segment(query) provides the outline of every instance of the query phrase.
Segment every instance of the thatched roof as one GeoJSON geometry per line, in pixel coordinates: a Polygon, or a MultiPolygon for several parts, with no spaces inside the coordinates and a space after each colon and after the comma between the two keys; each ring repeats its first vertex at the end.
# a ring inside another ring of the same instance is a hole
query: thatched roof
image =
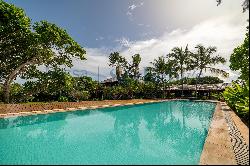
{"type": "MultiPolygon", "coordinates": [[[[221,83],[219,84],[198,84],[197,87],[198,90],[224,90],[226,86],[230,86],[230,84],[226,83],[221,83]]],[[[184,84],[183,87],[184,90],[194,90],[196,89],[196,85],[190,85],[184,84]]],[[[170,90],[182,90],[182,85],[172,85],[171,87],[170,85],[170,90]]]]}

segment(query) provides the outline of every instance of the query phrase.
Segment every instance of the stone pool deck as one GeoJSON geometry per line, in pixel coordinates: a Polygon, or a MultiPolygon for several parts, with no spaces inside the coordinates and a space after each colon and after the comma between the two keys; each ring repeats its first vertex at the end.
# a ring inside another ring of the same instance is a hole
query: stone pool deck
{"type": "Polygon", "coordinates": [[[72,111],[82,109],[91,109],[105,107],[112,106],[127,105],[147,102],[160,101],[158,100],[137,99],[133,99],[131,100],[113,100],[93,101],[72,102],[62,102],[42,103],[37,103],[17,104],[0,104],[0,118],[3,118],[13,116],[21,116],[35,114],[43,114],[56,112],[63,111],[72,111]]]}
{"type": "Polygon", "coordinates": [[[200,161],[200,165],[249,165],[249,129],[231,109],[223,102],[218,102],[210,126],[201,156],[200,161]]]}

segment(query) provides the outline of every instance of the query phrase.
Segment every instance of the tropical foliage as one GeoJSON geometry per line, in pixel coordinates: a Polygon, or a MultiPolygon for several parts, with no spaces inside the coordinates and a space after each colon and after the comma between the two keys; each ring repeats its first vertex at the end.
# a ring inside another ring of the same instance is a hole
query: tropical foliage
{"type": "Polygon", "coordinates": [[[242,117],[248,125],[249,117],[249,36],[248,27],[245,39],[243,43],[235,49],[230,58],[230,67],[232,70],[236,70],[240,72],[239,83],[235,83],[231,86],[233,87],[227,87],[223,93],[223,98],[224,96],[225,100],[230,107],[238,113],[238,115],[242,117]]]}
{"type": "Polygon", "coordinates": [[[168,86],[169,81],[170,81],[178,76],[177,69],[177,64],[174,60],[170,59],[170,56],[165,57],[163,56],[157,58],[152,62],[151,63],[152,67],[149,67],[147,70],[151,73],[153,77],[152,77],[157,83],[158,87],[162,90],[163,96],[164,99],[165,97],[165,89],[166,85],[168,86]]]}
{"type": "Polygon", "coordinates": [[[132,61],[133,62],[129,63],[126,58],[121,56],[118,52],[114,52],[110,54],[109,59],[109,65],[116,68],[116,73],[117,79],[118,81],[122,81],[124,79],[129,78],[136,79],[138,80],[140,76],[139,69],[139,65],[141,61],[141,59],[140,54],[136,54],[132,56],[132,61]]]}
{"type": "Polygon", "coordinates": [[[14,79],[15,80],[18,75],[24,78],[28,78],[32,77],[32,73],[37,71],[37,67],[40,65],[45,65],[52,68],[57,67],[60,65],[64,65],[70,67],[72,66],[72,57],[76,57],[82,60],[86,59],[85,58],[85,50],[67,34],[67,32],[54,24],[44,21],[36,22],[32,25],[30,19],[21,8],[18,8],[15,6],[2,1],[0,1],[0,16],[1,20],[0,25],[0,79],[3,83],[3,87],[4,99],[7,104],[9,102],[10,92],[10,86],[14,79]]]}
{"type": "MultiPolygon", "coordinates": [[[[243,10],[244,13],[246,10],[249,10],[249,0],[244,0],[242,4],[243,10]]],[[[217,6],[221,4],[222,0],[216,0],[217,2],[217,6]]]]}
{"type": "Polygon", "coordinates": [[[194,48],[196,48],[196,52],[191,54],[190,63],[189,65],[190,69],[197,70],[198,72],[197,78],[196,81],[196,97],[197,95],[197,84],[203,72],[208,70],[212,73],[220,74],[225,77],[228,77],[228,73],[223,70],[219,69],[214,67],[214,65],[221,63],[223,64],[227,61],[224,58],[218,55],[216,56],[212,56],[217,50],[217,48],[213,46],[210,46],[207,48],[200,44],[199,44],[194,48]]]}
{"type": "Polygon", "coordinates": [[[234,110],[241,116],[245,119],[248,120],[249,114],[249,85],[243,85],[243,86],[236,83],[233,83],[232,87],[227,87],[223,93],[223,96],[228,105],[234,110]]]}
{"type": "Polygon", "coordinates": [[[240,71],[241,74],[239,78],[247,82],[249,82],[249,34],[248,29],[247,27],[247,32],[245,36],[246,36],[244,40],[243,44],[242,44],[234,49],[233,53],[230,57],[230,68],[233,70],[240,71]]]}
{"type": "Polygon", "coordinates": [[[189,65],[190,63],[190,57],[191,59],[190,54],[191,53],[188,49],[188,47],[187,45],[184,51],[182,48],[183,47],[177,47],[173,48],[171,53],[168,54],[170,55],[168,55],[173,63],[175,63],[176,68],[174,69],[178,72],[180,72],[182,88],[182,96],[183,94],[183,76],[184,72],[189,70],[190,69],[191,69],[189,65]]]}

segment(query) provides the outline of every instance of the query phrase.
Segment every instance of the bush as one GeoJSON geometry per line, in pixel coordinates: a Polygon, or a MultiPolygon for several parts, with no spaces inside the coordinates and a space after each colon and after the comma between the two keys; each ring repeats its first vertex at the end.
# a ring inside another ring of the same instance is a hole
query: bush
{"type": "Polygon", "coordinates": [[[24,94],[23,90],[23,86],[17,83],[13,83],[12,85],[11,83],[10,96],[10,102],[13,103],[23,102],[24,99],[26,95],[24,94]]]}
{"type": "Polygon", "coordinates": [[[156,83],[150,82],[145,82],[145,84],[144,84],[142,92],[143,92],[143,97],[146,98],[150,99],[158,97],[157,96],[157,88],[155,84],[156,83]]]}
{"type": "Polygon", "coordinates": [[[109,93],[106,93],[106,95],[109,99],[113,99],[117,100],[122,99],[126,99],[128,95],[128,93],[127,89],[126,89],[121,86],[115,86],[113,87],[107,91],[105,91],[109,93]]]}
{"type": "Polygon", "coordinates": [[[58,99],[59,102],[68,102],[68,98],[64,96],[60,96],[58,99]]]}
{"type": "Polygon", "coordinates": [[[223,93],[223,96],[225,100],[229,106],[230,107],[241,117],[245,120],[247,120],[248,122],[249,116],[249,85],[241,85],[234,83],[233,82],[232,87],[227,87],[223,93]]]}
{"type": "Polygon", "coordinates": [[[209,98],[206,96],[202,96],[202,100],[207,100],[209,98]]]}
{"type": "Polygon", "coordinates": [[[212,100],[213,99],[220,101],[224,101],[224,98],[222,93],[211,93],[212,100]]]}
{"type": "Polygon", "coordinates": [[[69,95],[71,99],[71,100],[75,101],[79,102],[77,101],[81,101],[88,100],[89,99],[90,95],[88,91],[85,91],[73,90],[69,95]]]}
{"type": "Polygon", "coordinates": [[[236,103],[236,109],[240,115],[242,115],[247,121],[249,117],[249,97],[244,98],[246,99],[242,99],[236,103]]]}
{"type": "Polygon", "coordinates": [[[82,91],[82,95],[80,99],[81,100],[88,100],[90,96],[90,95],[89,91],[82,91]]]}

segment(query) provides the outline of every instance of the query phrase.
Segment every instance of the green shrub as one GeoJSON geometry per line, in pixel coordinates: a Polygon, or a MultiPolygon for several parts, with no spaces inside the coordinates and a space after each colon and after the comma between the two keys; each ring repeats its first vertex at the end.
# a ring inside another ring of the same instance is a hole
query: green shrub
{"type": "Polygon", "coordinates": [[[58,99],[59,102],[68,102],[68,98],[64,96],[60,96],[58,99]]]}
{"type": "Polygon", "coordinates": [[[202,100],[207,100],[209,98],[206,96],[202,96],[202,100]]]}
{"type": "Polygon", "coordinates": [[[220,101],[224,101],[224,98],[222,93],[211,93],[212,100],[213,99],[220,101]]]}
{"type": "Polygon", "coordinates": [[[87,91],[72,90],[74,91],[70,92],[69,97],[70,95],[71,100],[79,102],[78,101],[88,100],[90,96],[89,92],[87,91]]]}
{"type": "Polygon", "coordinates": [[[82,91],[82,97],[81,95],[80,100],[88,100],[90,96],[90,95],[89,91],[82,91]]]}
{"type": "Polygon", "coordinates": [[[145,82],[144,86],[143,87],[142,94],[143,92],[143,97],[146,98],[150,99],[158,97],[157,96],[157,88],[155,83],[151,82],[145,82]]]}
{"type": "Polygon", "coordinates": [[[242,99],[236,103],[236,109],[240,115],[247,119],[249,118],[249,97],[244,98],[246,99],[242,99]]]}
{"type": "Polygon", "coordinates": [[[230,107],[237,112],[239,116],[240,116],[246,120],[248,120],[249,112],[249,85],[240,85],[236,83],[233,83],[231,87],[227,87],[223,93],[223,96],[225,100],[229,106],[230,107]]]}
{"type": "Polygon", "coordinates": [[[25,96],[23,92],[23,86],[17,83],[12,83],[10,89],[10,102],[13,103],[23,102],[23,100],[25,96]]]}

